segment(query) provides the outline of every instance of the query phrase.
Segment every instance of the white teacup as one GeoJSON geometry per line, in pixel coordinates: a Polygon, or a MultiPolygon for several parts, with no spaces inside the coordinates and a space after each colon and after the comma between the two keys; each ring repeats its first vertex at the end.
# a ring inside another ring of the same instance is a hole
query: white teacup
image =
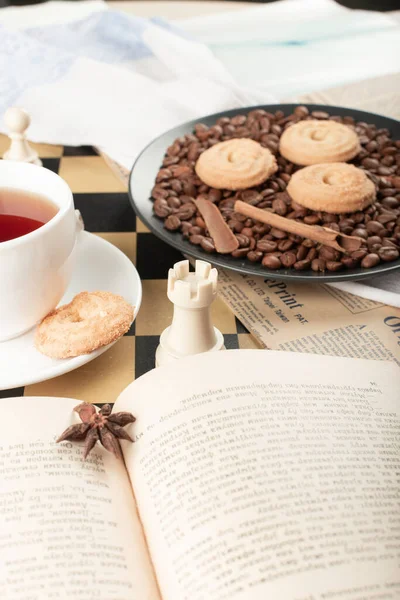
{"type": "Polygon", "coordinates": [[[4,242],[0,242],[0,342],[17,336],[29,330],[56,306],[65,292],[72,274],[74,253],[79,227],[76,219],[72,193],[65,181],[50,170],[35,165],[0,160],[0,188],[13,188],[45,196],[59,209],[53,218],[36,230],[17,238],[4,242]]]}

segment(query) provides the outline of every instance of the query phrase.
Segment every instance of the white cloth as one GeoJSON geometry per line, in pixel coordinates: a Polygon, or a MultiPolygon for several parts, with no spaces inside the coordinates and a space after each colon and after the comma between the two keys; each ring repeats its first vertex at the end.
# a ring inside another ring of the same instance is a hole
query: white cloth
{"type": "Polygon", "coordinates": [[[393,16],[384,13],[347,9],[333,0],[282,0],[273,3],[233,12],[216,14],[177,21],[179,27],[199,41],[208,45],[241,85],[264,90],[281,98],[348,83],[372,77],[400,71],[400,32],[399,21],[393,16]]]}
{"type": "MultiPolygon", "coordinates": [[[[33,141],[74,145],[95,145],[126,168],[130,168],[139,151],[156,136],[171,127],[190,119],[235,107],[271,102],[282,97],[395,71],[399,69],[400,43],[400,25],[386,15],[347,10],[331,0],[285,0],[237,12],[185,20],[173,24],[127,16],[111,10],[100,0],[90,0],[85,2],[50,2],[29,7],[12,7],[0,10],[0,117],[10,105],[20,105],[31,113],[32,121],[28,136],[33,141]]],[[[400,276],[394,274],[360,283],[337,284],[341,289],[385,303],[400,307],[400,276]]],[[[5,130],[1,121],[0,132],[5,130]]]]}
{"type": "Polygon", "coordinates": [[[395,272],[367,279],[362,282],[343,282],[332,284],[331,285],[346,292],[388,305],[400,308],[400,271],[395,272]]]}
{"type": "MultiPolygon", "coordinates": [[[[32,124],[29,130],[29,138],[34,141],[72,145],[92,144],[98,147],[126,168],[130,168],[141,149],[160,133],[187,120],[212,112],[272,100],[271,95],[248,91],[238,86],[233,78],[205,45],[191,40],[167,24],[128,16],[109,10],[99,2],[81,3],[62,2],[30,7],[30,19],[25,16],[25,7],[0,10],[0,115],[11,105],[21,105],[31,114],[32,124]],[[17,28],[17,14],[23,15],[24,27],[17,28]],[[56,22],[50,26],[51,14],[55,15],[56,22]],[[47,25],[36,26],[37,21],[47,25]],[[76,15],[72,5],[77,5],[76,15]]],[[[0,128],[4,132],[4,124],[0,123],[0,128]]]]}

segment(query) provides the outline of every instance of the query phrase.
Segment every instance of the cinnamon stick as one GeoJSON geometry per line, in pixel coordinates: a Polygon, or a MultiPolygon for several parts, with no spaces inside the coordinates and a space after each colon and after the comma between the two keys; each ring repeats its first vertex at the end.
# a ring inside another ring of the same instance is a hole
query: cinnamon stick
{"type": "Polygon", "coordinates": [[[231,253],[239,247],[239,242],[223,218],[218,208],[211,202],[203,198],[197,198],[195,203],[204,220],[211,237],[214,242],[216,250],[220,253],[225,254],[231,253]]]}
{"type": "Polygon", "coordinates": [[[233,207],[235,211],[252,219],[272,226],[286,232],[295,234],[312,240],[333,248],[344,253],[355,251],[359,249],[364,240],[358,237],[346,235],[328,228],[317,225],[308,225],[276,214],[250,205],[242,201],[238,200],[233,207]]]}

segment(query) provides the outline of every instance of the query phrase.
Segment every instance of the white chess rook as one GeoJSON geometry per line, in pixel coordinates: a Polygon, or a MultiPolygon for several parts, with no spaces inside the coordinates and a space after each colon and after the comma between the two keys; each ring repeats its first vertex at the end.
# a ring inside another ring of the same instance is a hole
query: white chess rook
{"type": "Polygon", "coordinates": [[[24,110],[17,107],[11,107],[6,112],[4,116],[4,121],[9,131],[9,137],[11,141],[9,149],[4,153],[3,158],[8,160],[31,163],[40,166],[43,164],[38,157],[38,153],[31,147],[26,139],[25,131],[26,131],[30,124],[30,115],[24,110]]]}
{"type": "Polygon", "coordinates": [[[217,286],[218,274],[216,269],[206,262],[197,259],[195,266],[195,272],[189,272],[189,261],[185,260],[175,264],[173,268],[169,270],[168,281],[168,297],[174,305],[174,312],[171,326],[164,330],[160,338],[160,343],[156,352],[156,367],[189,355],[225,349],[223,336],[221,332],[212,325],[210,308],[217,295],[217,286]]]}

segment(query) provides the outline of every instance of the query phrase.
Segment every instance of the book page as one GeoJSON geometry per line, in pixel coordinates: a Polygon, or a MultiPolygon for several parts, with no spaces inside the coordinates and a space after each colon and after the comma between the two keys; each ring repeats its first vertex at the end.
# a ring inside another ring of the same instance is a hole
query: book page
{"type": "Polygon", "coordinates": [[[137,416],[136,444],[125,448],[125,456],[163,600],[328,600],[396,600],[400,597],[399,410],[400,371],[390,363],[257,350],[217,352],[193,357],[145,375],[124,391],[117,403],[117,410],[129,409],[137,416]]]}
{"type": "Polygon", "coordinates": [[[72,422],[72,408],[78,404],[74,399],[26,397],[1,400],[0,404],[3,424],[0,443],[0,599],[5,600],[73,600],[160,600],[128,476],[123,463],[97,445],[86,461],[82,461],[82,445],[66,442],[56,445],[55,440],[72,422]]]}

